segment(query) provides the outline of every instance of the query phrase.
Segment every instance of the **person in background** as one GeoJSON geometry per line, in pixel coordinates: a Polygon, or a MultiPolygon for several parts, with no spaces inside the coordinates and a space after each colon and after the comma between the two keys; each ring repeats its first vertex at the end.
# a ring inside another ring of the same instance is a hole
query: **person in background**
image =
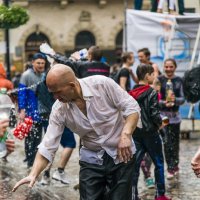
{"type": "Polygon", "coordinates": [[[159,75],[161,74],[159,70],[159,68],[157,64],[152,62],[151,63],[150,57],[151,59],[151,53],[149,49],[145,47],[146,48],[142,48],[138,50],[138,58],[141,64],[143,63],[144,64],[151,64],[154,69],[154,72],[155,78],[159,75]]]}
{"type": "MultiPolygon", "coordinates": [[[[141,162],[141,168],[144,175],[145,183],[146,187],[149,189],[151,189],[155,187],[154,181],[151,175],[151,169],[152,161],[148,153],[147,152],[144,156],[143,160],[141,162]]],[[[144,64],[151,65],[153,67],[154,71],[154,77],[156,80],[156,78],[159,74],[159,70],[157,64],[154,63],[150,61],[151,53],[149,49],[147,48],[142,48],[138,50],[138,58],[140,62],[140,64],[144,64]]]]}
{"type": "Polygon", "coordinates": [[[88,49],[88,53],[87,60],[82,60],[80,57],[79,52],[76,52],[71,55],[69,59],[65,56],[61,56],[60,54],[52,53],[51,55],[54,59],[56,63],[59,63],[64,64],[70,67],[71,67],[75,74],[78,78],[83,78],[94,75],[103,75],[109,77],[110,73],[110,67],[107,63],[103,62],[101,62],[103,54],[102,53],[101,49],[97,46],[92,46],[88,49]]]}
{"type": "Polygon", "coordinates": [[[137,77],[136,77],[131,68],[131,67],[134,63],[134,56],[133,52],[123,52],[121,57],[122,59],[122,66],[118,74],[117,81],[118,84],[126,91],[130,91],[131,87],[130,82],[130,75],[131,77],[136,84],[138,81],[137,77]]]}
{"type": "Polygon", "coordinates": [[[150,86],[153,82],[155,78],[154,75],[154,70],[151,64],[141,64],[137,67],[137,71],[136,71],[139,82],[139,84],[134,86],[133,90],[130,91],[129,94],[136,99],[141,109],[141,114],[142,128],[137,127],[133,134],[133,138],[136,145],[136,162],[134,166],[133,183],[133,188],[135,192],[134,196],[134,200],[139,200],[137,186],[138,182],[140,166],[144,156],[147,151],[152,160],[155,166],[155,175],[156,191],[155,200],[171,200],[165,196],[165,188],[164,165],[164,161],[162,149],[162,144],[160,136],[158,132],[159,129],[164,126],[164,124],[160,115],[157,94],[157,92],[150,86]]]}
{"type": "Polygon", "coordinates": [[[14,87],[12,82],[6,78],[7,76],[6,77],[6,72],[2,63],[0,63],[0,88],[6,88],[7,90],[8,91],[13,89],[14,87]]]}
{"type": "Polygon", "coordinates": [[[164,149],[165,157],[167,165],[167,179],[173,179],[179,172],[179,155],[180,131],[181,117],[179,111],[179,106],[183,104],[185,100],[183,92],[183,83],[182,79],[178,76],[174,75],[177,68],[177,65],[175,60],[171,58],[169,58],[164,61],[164,74],[160,76],[158,76],[158,80],[160,81],[161,85],[161,100],[159,101],[159,105],[161,113],[161,115],[165,116],[169,118],[169,125],[168,125],[162,129],[163,134],[164,133],[163,137],[164,149]]]}
{"type": "Polygon", "coordinates": [[[178,0],[178,7],[179,13],[180,15],[184,15],[185,10],[184,1],[185,0],[178,0]]]}
{"type": "Polygon", "coordinates": [[[57,150],[62,133],[65,126],[69,127],[72,131],[78,134],[82,140],[82,146],[80,152],[80,200],[99,199],[132,200],[132,180],[135,148],[132,138],[132,134],[137,125],[139,126],[138,122],[140,114],[140,109],[136,101],[110,78],[103,76],[92,76],[78,80],[71,68],[61,64],[55,64],[48,73],[47,78],[47,86],[57,100],[54,104],[52,110],[47,131],[39,148],[32,171],[28,176],[17,183],[13,189],[13,193],[21,184],[29,184],[29,188],[33,186],[38,176],[47,165],[49,161],[52,162],[53,156],[57,150]]]}
{"type": "Polygon", "coordinates": [[[33,55],[32,62],[32,67],[26,70],[21,76],[19,86],[18,97],[19,119],[19,120],[23,121],[26,116],[27,116],[31,117],[33,121],[33,125],[31,130],[28,135],[25,139],[25,154],[26,156],[25,161],[27,161],[27,166],[28,168],[32,167],[35,157],[37,151],[37,147],[41,141],[43,128],[47,127],[47,119],[45,115],[45,113],[43,113],[44,108],[43,108],[41,103],[38,100],[36,93],[37,86],[42,80],[45,75],[45,70],[46,58],[45,54],[37,53],[33,55]]]}

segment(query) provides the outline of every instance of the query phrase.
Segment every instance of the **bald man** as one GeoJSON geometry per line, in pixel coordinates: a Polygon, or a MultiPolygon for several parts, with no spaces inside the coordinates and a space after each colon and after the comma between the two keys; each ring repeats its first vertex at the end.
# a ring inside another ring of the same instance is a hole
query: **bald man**
{"type": "Polygon", "coordinates": [[[110,200],[132,200],[132,182],[135,148],[132,138],[132,134],[137,125],[140,114],[140,109],[136,101],[125,91],[111,79],[104,76],[97,75],[81,79],[76,78],[71,68],[61,64],[56,64],[49,72],[47,76],[47,86],[57,100],[54,104],[52,110],[47,131],[40,145],[32,170],[28,176],[20,181],[14,186],[13,191],[23,184],[29,184],[29,187],[33,187],[34,183],[41,172],[47,166],[48,162],[52,162],[53,157],[58,148],[60,140],[64,127],[66,126],[79,135],[82,140],[83,145],[80,151],[80,200],[100,200],[106,198],[110,200]]]}

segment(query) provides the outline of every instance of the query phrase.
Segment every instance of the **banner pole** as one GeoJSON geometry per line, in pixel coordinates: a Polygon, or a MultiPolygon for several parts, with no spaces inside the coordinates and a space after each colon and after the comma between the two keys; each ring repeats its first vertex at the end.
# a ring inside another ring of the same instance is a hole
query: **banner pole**
{"type": "Polygon", "coordinates": [[[195,42],[193,51],[191,60],[190,64],[189,69],[192,69],[194,64],[196,52],[197,52],[198,45],[200,38],[200,25],[199,23],[198,33],[197,31],[196,41],[195,42]]]}

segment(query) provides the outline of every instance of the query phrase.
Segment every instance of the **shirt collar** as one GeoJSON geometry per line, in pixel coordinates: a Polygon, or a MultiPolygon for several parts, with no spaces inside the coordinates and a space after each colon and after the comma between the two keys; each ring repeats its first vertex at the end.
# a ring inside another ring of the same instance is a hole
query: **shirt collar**
{"type": "Polygon", "coordinates": [[[88,86],[82,79],[78,79],[79,82],[82,90],[82,93],[84,100],[90,99],[88,98],[93,97],[93,95],[90,88],[88,86]]]}

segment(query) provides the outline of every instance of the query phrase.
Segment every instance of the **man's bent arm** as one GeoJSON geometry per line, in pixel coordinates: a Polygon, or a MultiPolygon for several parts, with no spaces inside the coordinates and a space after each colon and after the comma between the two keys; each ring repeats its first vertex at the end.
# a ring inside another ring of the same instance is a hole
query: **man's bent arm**
{"type": "Polygon", "coordinates": [[[124,162],[126,163],[132,158],[133,154],[132,149],[131,151],[132,138],[132,134],[135,129],[136,128],[139,117],[139,113],[136,112],[136,113],[131,114],[127,116],[124,127],[123,128],[120,138],[120,140],[118,146],[118,157],[120,161],[120,162],[124,162]]]}
{"type": "Polygon", "coordinates": [[[122,131],[122,134],[131,135],[133,134],[133,132],[135,129],[137,125],[139,118],[139,113],[135,112],[137,113],[134,113],[126,117],[125,123],[124,127],[122,131]]]}

